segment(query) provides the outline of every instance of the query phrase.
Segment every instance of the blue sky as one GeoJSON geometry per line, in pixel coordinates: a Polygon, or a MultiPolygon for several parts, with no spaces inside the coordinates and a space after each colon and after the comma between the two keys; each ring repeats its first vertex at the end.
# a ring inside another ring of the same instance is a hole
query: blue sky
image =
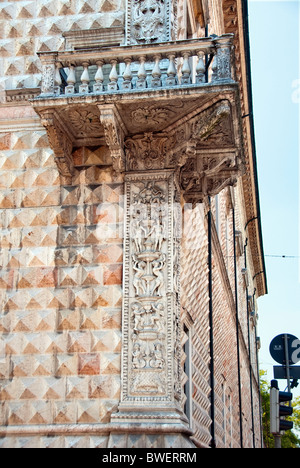
{"type": "MultiPolygon", "coordinates": [[[[258,301],[259,309],[259,318],[258,333],[263,344],[260,354],[260,368],[268,371],[269,380],[273,378],[272,366],[276,364],[269,355],[269,344],[276,335],[283,333],[290,333],[300,338],[300,282],[299,235],[299,161],[300,151],[299,134],[300,84],[299,59],[300,49],[299,34],[300,0],[249,0],[249,12],[252,78],[256,148],[257,155],[261,212],[269,294],[258,301]],[[297,258],[281,258],[284,255],[297,258]]],[[[285,381],[280,381],[280,388],[285,387],[285,381]]],[[[294,394],[300,395],[300,385],[294,394]]]]}

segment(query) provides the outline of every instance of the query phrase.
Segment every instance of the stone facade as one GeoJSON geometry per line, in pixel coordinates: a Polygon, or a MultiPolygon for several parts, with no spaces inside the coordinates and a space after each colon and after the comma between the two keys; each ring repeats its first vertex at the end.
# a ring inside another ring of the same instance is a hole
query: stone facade
{"type": "Polygon", "coordinates": [[[10,1],[0,4],[0,65],[4,73],[0,81],[0,220],[1,224],[0,319],[0,447],[172,448],[261,446],[260,410],[256,326],[256,299],[266,292],[250,121],[241,117],[249,111],[242,6],[240,0],[163,0],[156,2],[149,0],[50,0],[10,1]]]}

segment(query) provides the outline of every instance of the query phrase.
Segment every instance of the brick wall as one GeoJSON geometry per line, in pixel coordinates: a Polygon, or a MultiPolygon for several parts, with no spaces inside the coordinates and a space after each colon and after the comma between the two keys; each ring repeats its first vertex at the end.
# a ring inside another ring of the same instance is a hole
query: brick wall
{"type": "MultiPolygon", "coordinates": [[[[215,387],[215,426],[217,447],[240,447],[240,425],[238,368],[235,296],[234,241],[232,207],[232,199],[230,190],[226,189],[219,194],[218,198],[212,199],[213,227],[213,265],[213,304],[215,387]]],[[[185,210],[186,215],[185,236],[183,240],[181,281],[183,316],[186,310],[192,318],[193,348],[193,424],[196,439],[203,447],[210,444],[210,378],[209,365],[210,361],[209,346],[208,259],[207,221],[204,205],[199,205],[192,210],[185,210]]],[[[245,262],[244,253],[237,250],[237,272],[238,294],[240,372],[242,404],[243,447],[253,447],[250,372],[247,307],[247,290],[242,272],[245,262]]],[[[256,351],[255,329],[252,320],[250,320],[250,343],[253,410],[255,441],[255,446],[260,448],[260,419],[256,351]]],[[[242,230],[243,224],[242,202],[239,197],[235,206],[236,230],[242,230]]],[[[248,289],[248,295],[253,293],[253,287],[250,261],[249,270],[250,283],[248,289]]],[[[234,195],[239,196],[237,188],[234,195]]],[[[243,246],[245,241],[243,234],[243,246]]]]}

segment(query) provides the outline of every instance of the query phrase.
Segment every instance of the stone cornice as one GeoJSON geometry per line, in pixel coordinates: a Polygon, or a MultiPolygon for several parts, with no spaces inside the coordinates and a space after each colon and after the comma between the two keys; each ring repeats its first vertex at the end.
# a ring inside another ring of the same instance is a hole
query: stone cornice
{"type": "Polygon", "coordinates": [[[267,293],[266,276],[264,262],[261,229],[259,215],[259,204],[257,186],[255,160],[255,148],[253,147],[251,122],[250,115],[252,111],[250,103],[249,89],[247,72],[246,53],[246,45],[244,39],[244,29],[242,0],[223,0],[224,23],[225,33],[229,33],[234,34],[235,62],[236,79],[239,85],[241,105],[241,109],[243,120],[243,136],[245,160],[245,171],[242,180],[242,184],[246,217],[245,224],[250,220],[255,218],[257,220],[248,226],[247,235],[253,260],[254,274],[256,281],[258,297],[267,293]]]}

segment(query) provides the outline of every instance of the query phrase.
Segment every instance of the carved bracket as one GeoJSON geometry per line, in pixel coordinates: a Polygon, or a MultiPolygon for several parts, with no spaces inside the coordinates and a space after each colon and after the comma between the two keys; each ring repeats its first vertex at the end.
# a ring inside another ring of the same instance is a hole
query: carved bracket
{"type": "Polygon", "coordinates": [[[126,131],[125,127],[119,114],[115,106],[111,105],[99,105],[101,123],[104,128],[106,144],[107,144],[110,150],[111,155],[113,162],[113,167],[116,172],[123,172],[125,169],[125,157],[123,149],[124,145],[124,138],[126,131]]]}
{"type": "Polygon", "coordinates": [[[41,121],[46,129],[50,147],[54,151],[55,161],[57,165],[59,172],[61,176],[65,177],[68,183],[71,183],[74,171],[74,167],[72,155],[72,151],[73,147],[72,142],[62,127],[59,120],[56,115],[55,110],[48,110],[41,113],[41,121]]]}

